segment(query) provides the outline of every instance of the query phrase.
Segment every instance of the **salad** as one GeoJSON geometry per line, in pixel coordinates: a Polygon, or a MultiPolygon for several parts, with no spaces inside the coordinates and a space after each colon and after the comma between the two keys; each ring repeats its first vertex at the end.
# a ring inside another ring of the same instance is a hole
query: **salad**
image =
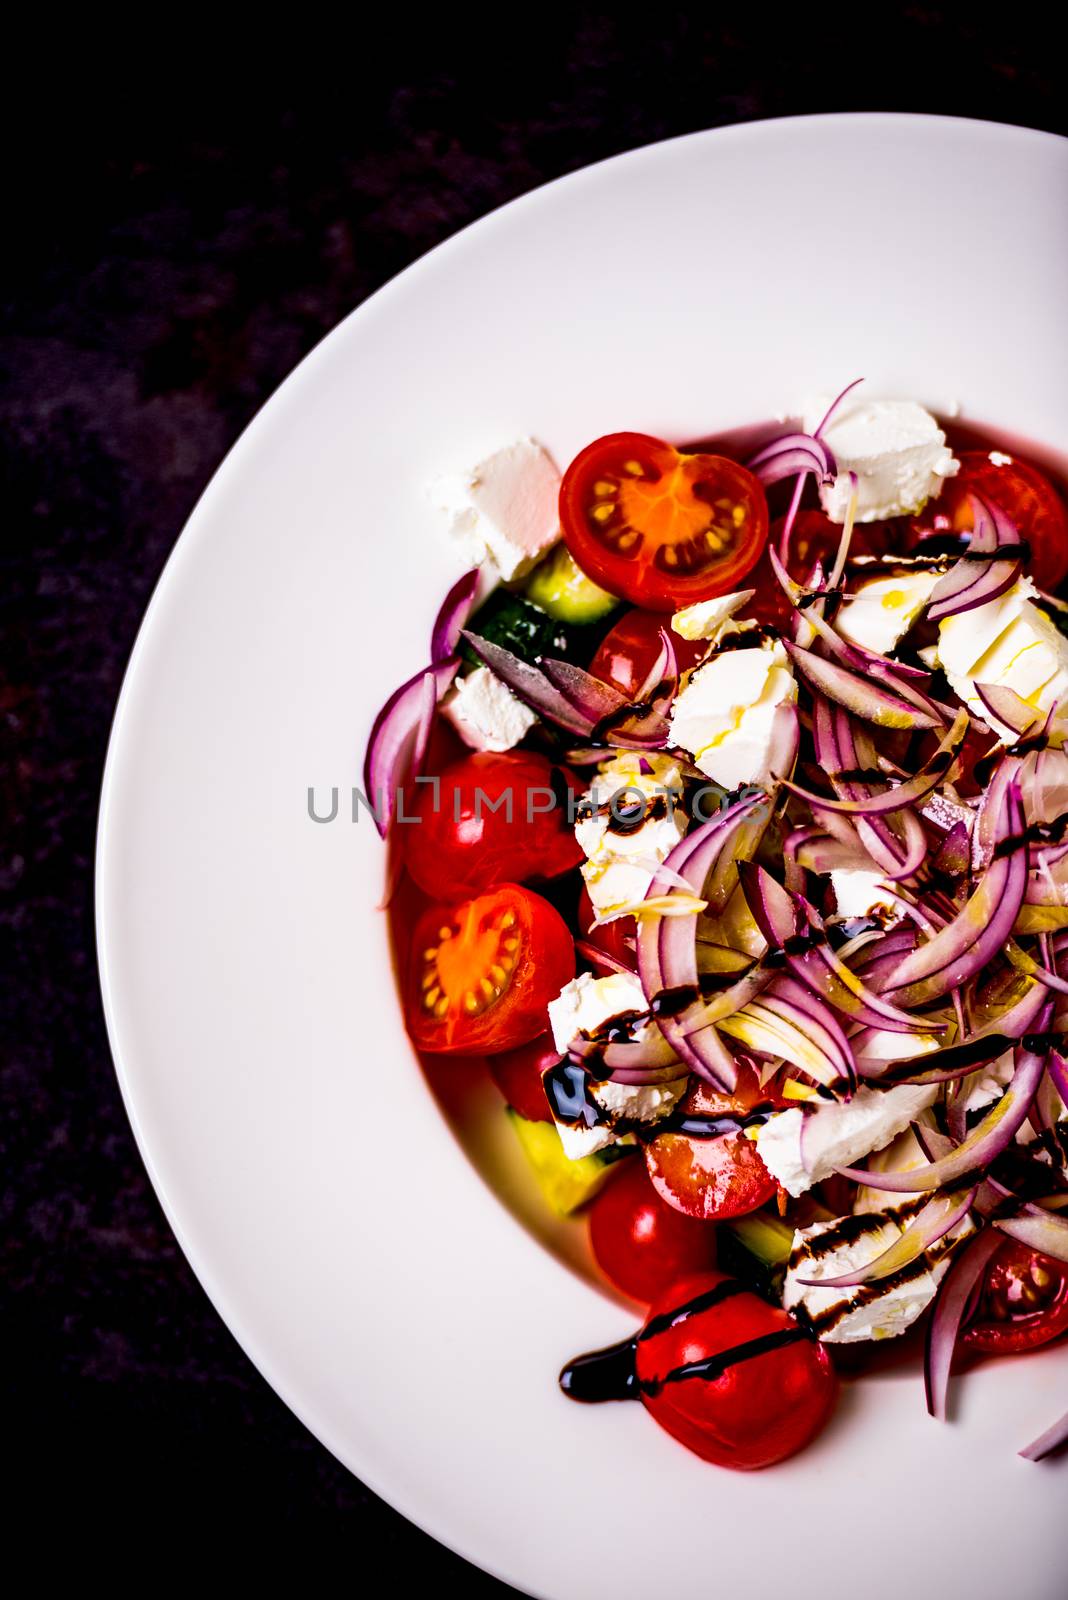
{"type": "MultiPolygon", "coordinates": [[[[490,1071],[549,1204],[582,1217],[598,1270],[646,1313],[633,1339],[567,1361],[558,1382],[573,1401],[635,1400],[699,1457],[737,1469],[774,1465],[814,1439],[835,1406],[838,1374],[889,1340],[924,1341],[927,1409],[943,1420],[954,1357],[1028,1352],[1068,1333],[1068,605],[1056,593],[1068,573],[1068,510],[1052,480],[1031,463],[906,401],[869,399],[856,386],[810,405],[792,430],[764,428],[688,449],[626,431],[583,448],[561,477],[541,446],[521,440],[438,490],[450,537],[471,567],[447,595],[433,629],[429,665],[395,692],[377,718],[366,755],[365,792],[389,851],[388,890],[409,1034],[419,1050],[452,1058],[450,1071],[490,1071]]],[[[1021,1453],[1036,1460],[1068,1441],[1068,1415],[1021,1453]]]]}

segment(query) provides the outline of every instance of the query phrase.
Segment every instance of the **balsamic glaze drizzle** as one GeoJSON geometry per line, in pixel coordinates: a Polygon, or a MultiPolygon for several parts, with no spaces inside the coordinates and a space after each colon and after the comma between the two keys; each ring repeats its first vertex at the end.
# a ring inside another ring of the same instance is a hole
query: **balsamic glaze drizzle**
{"type": "Polygon", "coordinates": [[[753,1291],[739,1280],[727,1279],[683,1305],[650,1319],[639,1333],[614,1345],[576,1357],[565,1365],[559,1376],[560,1389],[570,1398],[585,1404],[637,1399],[644,1395],[655,1397],[668,1384],[693,1378],[712,1382],[723,1376],[730,1367],[811,1337],[802,1326],[782,1329],[745,1342],[701,1360],[681,1364],[657,1379],[640,1379],[635,1368],[639,1345],[732,1297],[753,1291]]]}

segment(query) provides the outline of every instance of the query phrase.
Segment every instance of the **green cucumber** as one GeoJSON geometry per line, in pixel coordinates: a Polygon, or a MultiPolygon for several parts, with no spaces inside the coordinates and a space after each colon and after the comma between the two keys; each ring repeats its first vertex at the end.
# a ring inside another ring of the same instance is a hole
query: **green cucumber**
{"type": "Polygon", "coordinates": [[[620,603],[618,598],[595,583],[577,566],[566,545],[560,543],[541,562],[528,579],[526,589],[529,599],[554,618],[567,623],[585,625],[602,620],[617,608],[620,603]]]}
{"type": "Polygon", "coordinates": [[[612,1166],[628,1152],[617,1144],[574,1160],[565,1154],[555,1122],[529,1121],[508,1107],[507,1112],[542,1193],[550,1208],[558,1215],[567,1216],[586,1204],[602,1186],[612,1166]]]}

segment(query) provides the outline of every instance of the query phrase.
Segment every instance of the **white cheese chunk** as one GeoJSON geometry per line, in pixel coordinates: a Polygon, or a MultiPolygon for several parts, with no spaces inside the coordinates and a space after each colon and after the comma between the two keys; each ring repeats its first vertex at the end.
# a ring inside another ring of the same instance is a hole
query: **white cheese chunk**
{"type": "MultiPolygon", "coordinates": [[[[960,469],[935,418],[915,401],[875,400],[849,395],[842,403],[820,435],[834,455],[839,473],[834,482],[821,488],[821,498],[826,514],[839,524],[845,522],[854,488],[849,474],[856,475],[857,521],[873,521],[918,512],[928,499],[938,495],[946,478],[954,476],[960,469]]],[[[802,426],[810,433],[818,427],[831,401],[820,397],[805,407],[802,426]]]]}
{"type": "Polygon", "coordinates": [[[844,1343],[898,1336],[911,1326],[933,1300],[941,1277],[948,1268],[952,1245],[960,1230],[945,1236],[926,1252],[926,1270],[896,1282],[894,1275],[865,1287],[818,1288],[799,1280],[835,1278],[867,1266],[899,1239],[907,1222],[886,1214],[874,1214],[863,1220],[851,1218],[819,1223],[796,1231],[784,1281],[783,1304],[788,1311],[801,1311],[825,1342],[844,1343]],[[820,1240],[836,1240],[831,1247],[820,1240]]]}
{"type": "Polygon", "coordinates": [[[669,757],[626,752],[601,766],[584,798],[595,813],[579,821],[574,832],[588,859],[582,866],[582,875],[599,921],[610,921],[645,896],[657,866],[664,861],[686,831],[687,817],[681,805],[683,782],[680,767],[669,757]],[[615,795],[617,811],[636,802],[641,794],[650,812],[640,827],[624,833],[614,829],[610,806],[615,795]]]}
{"type": "Polygon", "coordinates": [[[714,657],[692,673],[674,703],[671,715],[671,740],[681,748],[691,753],[699,769],[728,791],[747,783],[765,783],[769,777],[776,709],[780,704],[797,701],[797,689],[783,646],[777,641],[768,646],[731,651],[714,657]]]}
{"type": "Polygon", "coordinates": [[[548,453],[532,439],[524,439],[495,452],[466,475],[440,480],[434,493],[449,522],[449,531],[467,561],[477,565],[489,556],[504,581],[524,576],[559,536],[559,501],[560,475],[548,453]]]}
{"type": "MultiPolygon", "coordinates": [[[[565,1052],[577,1034],[596,1031],[608,1019],[633,1012],[647,1013],[647,1003],[639,978],[630,974],[614,974],[598,979],[585,972],[567,984],[548,1008],[550,1024],[557,1050],[565,1052]]],[[[684,1075],[676,1082],[663,1085],[624,1085],[612,1082],[596,1083],[591,1088],[592,1097],[610,1118],[592,1128],[560,1123],[556,1124],[565,1153],[573,1160],[616,1142],[619,1136],[614,1122],[653,1122],[669,1114],[685,1092],[687,1080],[684,1075]]],[[[636,1042],[642,1042],[656,1025],[648,1019],[637,1024],[632,1034],[636,1042]]]]}
{"type": "Polygon", "coordinates": [[[852,595],[848,595],[835,623],[836,630],[851,643],[881,654],[887,654],[893,650],[919,617],[940,577],[938,573],[925,571],[877,579],[864,584],[852,595]]]}
{"type": "Polygon", "coordinates": [[[1068,640],[1032,600],[1036,592],[1029,579],[1023,578],[1004,595],[975,609],[944,618],[939,627],[938,660],[956,693],[975,714],[986,721],[1006,745],[1015,742],[1019,735],[992,715],[976,691],[976,683],[1000,685],[1012,689],[1041,717],[1068,695],[1068,640]]]}
{"type": "Polygon", "coordinates": [[[888,891],[885,880],[879,873],[862,869],[840,868],[831,870],[830,877],[839,916],[846,918],[875,916],[888,925],[901,919],[903,913],[888,891]]]}
{"type": "Polygon", "coordinates": [[[687,641],[714,640],[723,628],[724,623],[746,604],[755,592],[751,589],[737,592],[694,604],[675,613],[672,618],[671,629],[687,641]]]}
{"type": "Polygon", "coordinates": [[[901,1085],[882,1090],[862,1085],[850,1101],[820,1103],[814,1110],[791,1109],[775,1114],[757,1130],[757,1150],[771,1175],[795,1198],[842,1167],[855,1165],[869,1152],[883,1148],[938,1097],[940,1085],[901,1085]]]}
{"type": "Polygon", "coordinates": [[[481,665],[460,679],[441,704],[442,715],[450,722],[466,745],[475,750],[503,752],[516,746],[536,722],[538,717],[487,667],[481,665]]]}

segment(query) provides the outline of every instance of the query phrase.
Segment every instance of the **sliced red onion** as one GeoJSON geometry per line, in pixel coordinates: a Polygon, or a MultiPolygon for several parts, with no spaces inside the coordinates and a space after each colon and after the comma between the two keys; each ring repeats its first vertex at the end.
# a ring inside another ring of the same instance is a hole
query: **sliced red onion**
{"type": "Polygon", "coordinates": [[[822,440],[802,432],[796,432],[783,435],[767,444],[747,462],[747,467],[766,487],[785,478],[811,472],[820,484],[833,482],[837,470],[834,456],[822,440]]]}
{"type": "Polygon", "coordinates": [[[821,438],[824,430],[826,429],[848,395],[866,380],[862,377],[850,382],[832,401],[822,419],[814,431],[814,437],[821,438]]]}
{"type": "MultiPolygon", "coordinates": [[[[720,912],[736,881],[736,858],[755,850],[771,816],[771,802],[761,794],[742,799],[682,839],[663,863],[667,871],[653,876],[646,899],[691,892],[705,899],[712,916],[720,912]],[[689,885],[685,892],[677,887],[677,874],[689,885]]],[[[697,916],[666,917],[649,915],[639,918],[637,947],[638,968],[645,993],[652,1006],[665,990],[692,989],[698,993],[697,916]]],[[[685,1030],[701,1012],[700,1002],[675,1017],[657,1016],[657,1026],[675,1052],[698,1076],[729,1091],[738,1080],[735,1060],[713,1026],[700,1026],[691,1035],[685,1030]]]]}
{"type": "Polygon", "coordinates": [[[645,701],[664,684],[672,684],[677,687],[679,672],[676,649],[667,629],[659,628],[660,650],[657,658],[635,696],[636,701],[640,703],[645,701]]]}
{"type": "Polygon", "coordinates": [[[592,943],[584,940],[575,940],[575,952],[589,963],[610,972],[633,975],[635,967],[629,967],[624,963],[592,943]]]}
{"type": "Polygon", "coordinates": [[[593,676],[581,668],[567,661],[545,658],[540,663],[541,671],[550,684],[563,695],[579,714],[592,725],[623,712],[628,704],[626,698],[616,689],[593,676]]]}
{"type": "Polygon", "coordinates": [[[856,1022],[898,1032],[939,1031],[943,1025],[909,1015],[870,991],[841,961],[826,941],[822,923],[812,908],[800,897],[790,895],[764,868],[752,862],[740,862],[738,869],[747,904],[761,932],[771,947],[784,950],[788,967],[816,994],[856,1022]],[[801,950],[790,950],[795,942],[802,944],[801,950]],[[819,942],[808,943],[815,935],[819,942]]]}
{"type": "Polygon", "coordinates": [[[393,693],[375,719],[368,743],[364,767],[364,789],[380,835],[386,837],[396,811],[398,789],[418,775],[425,750],[434,707],[455,676],[460,664],[454,659],[417,673],[393,693]]]}
{"type": "Polygon", "coordinates": [[[766,757],[766,769],[771,775],[773,783],[787,783],[796,763],[800,739],[800,724],[798,711],[795,704],[784,702],[775,707],[772,717],[772,723],[766,757]]]}
{"type": "Polygon", "coordinates": [[[885,793],[870,795],[862,800],[827,800],[791,782],[785,782],[791,792],[824,811],[833,810],[849,815],[874,816],[896,811],[917,803],[945,780],[946,773],[963,741],[969,724],[968,712],[961,710],[935,752],[915,776],[907,779],[885,793]]]}
{"type": "Polygon", "coordinates": [[[482,661],[526,704],[540,715],[573,733],[589,737],[597,719],[580,713],[572,703],[545,675],[540,669],[525,662],[506,649],[467,630],[462,630],[462,635],[482,661]]]}
{"type": "Polygon", "coordinates": [[[1060,1051],[1052,1051],[1047,1062],[1047,1071],[1063,1103],[1068,1107],[1068,1062],[1060,1051]]]}
{"type": "Polygon", "coordinates": [[[989,684],[976,681],[974,685],[975,691],[986,710],[999,722],[1022,738],[1041,721],[1041,717],[1025,700],[1009,687],[996,684],[989,684]]]}
{"type": "Polygon", "coordinates": [[[969,548],[969,556],[958,561],[935,586],[928,601],[927,615],[930,622],[939,622],[947,617],[965,612],[999,597],[1010,589],[1020,576],[1021,568],[1020,555],[1004,560],[975,561],[974,556],[990,556],[1003,546],[1020,549],[1017,528],[999,507],[972,494],[975,525],[969,548]]]}
{"type": "Polygon", "coordinates": [[[866,1266],[833,1278],[799,1279],[798,1283],[823,1288],[853,1287],[881,1280],[908,1266],[965,1219],[974,1204],[977,1185],[933,1196],[890,1246],[866,1266]]]}
{"type": "Polygon", "coordinates": [[[877,1189],[903,1193],[916,1193],[951,1185],[988,1165],[1010,1145],[1026,1117],[1045,1067],[1045,1055],[1020,1047],[1015,1052],[1016,1070],[1004,1094],[968,1135],[952,1152],[923,1168],[902,1172],[869,1171],[851,1167],[837,1169],[842,1176],[877,1189]]]}
{"type": "Polygon", "coordinates": [[[884,688],[881,684],[784,640],[784,647],[795,665],[812,685],[828,698],[857,716],[881,727],[900,730],[932,728],[938,725],[939,719],[936,715],[917,706],[884,688]]]}
{"type": "Polygon", "coordinates": [[[926,1335],[925,1384],[928,1411],[935,1418],[946,1421],[946,1402],[953,1357],[958,1336],[975,1294],[981,1286],[989,1261],[1002,1242],[992,1230],[984,1229],[956,1256],[940,1285],[926,1335]]]}
{"type": "Polygon", "coordinates": [[[935,855],[932,863],[935,871],[945,877],[954,878],[963,877],[969,866],[971,847],[969,828],[965,822],[960,821],[953,824],[935,855]]]}
{"type": "MultiPolygon", "coordinates": [[[[828,774],[839,798],[860,799],[868,792],[865,785],[848,782],[833,775],[856,770],[867,770],[872,764],[869,747],[857,738],[849,714],[821,696],[814,696],[813,731],[817,760],[828,774]]],[[[918,819],[906,810],[897,819],[901,832],[895,831],[890,820],[876,815],[873,819],[857,815],[853,824],[863,845],[879,870],[893,881],[903,881],[914,875],[925,861],[928,851],[926,835],[918,819]]],[[[815,808],[821,822],[830,829],[833,811],[815,808]]]]}
{"type": "Polygon", "coordinates": [[[471,611],[479,585],[480,569],[475,568],[459,579],[448,593],[439,611],[432,630],[431,641],[431,661],[434,666],[444,662],[455,654],[459,644],[463,627],[471,611]]]}
{"type": "Polygon", "coordinates": [[[1068,1262],[1068,1219],[1033,1205],[1027,1208],[1024,1214],[997,1220],[994,1225],[999,1230],[1028,1247],[1063,1262],[1068,1262]]]}
{"type": "Polygon", "coordinates": [[[813,1071],[806,1060],[787,1057],[818,1081],[837,1091],[844,1086],[850,1093],[855,1088],[857,1076],[853,1052],[849,1040],[830,1007],[798,980],[780,974],[759,999],[759,1007],[789,1026],[820,1053],[826,1063],[825,1070],[813,1071]]]}
{"type": "MultiPolygon", "coordinates": [[[[1021,998],[998,1017],[974,1031],[965,1039],[934,1052],[884,1063],[876,1074],[881,1084],[928,1084],[952,1081],[968,1076],[1005,1053],[1005,1040],[1018,1041],[1029,1033],[1043,1031],[1049,1020],[1049,1005],[1045,989],[1037,982],[1032,984],[1021,998]],[[979,1056],[975,1055],[975,1045],[990,1040],[989,1053],[979,1056]]],[[[859,1059],[864,1055],[862,1046],[855,1035],[852,1043],[859,1059]]]]}
{"type": "Polygon", "coordinates": [[[1036,1462],[1062,1447],[1068,1440],[1068,1411],[1062,1417],[1027,1446],[1020,1450],[1019,1455],[1025,1459],[1036,1462]]]}
{"type": "Polygon", "coordinates": [[[904,960],[885,993],[896,996],[899,1004],[913,1007],[939,998],[965,982],[1007,947],[1027,883],[1027,858],[1022,837],[1024,822],[1022,799],[1018,785],[1009,786],[999,831],[998,844],[1018,842],[1008,855],[993,860],[958,917],[904,960]]]}

